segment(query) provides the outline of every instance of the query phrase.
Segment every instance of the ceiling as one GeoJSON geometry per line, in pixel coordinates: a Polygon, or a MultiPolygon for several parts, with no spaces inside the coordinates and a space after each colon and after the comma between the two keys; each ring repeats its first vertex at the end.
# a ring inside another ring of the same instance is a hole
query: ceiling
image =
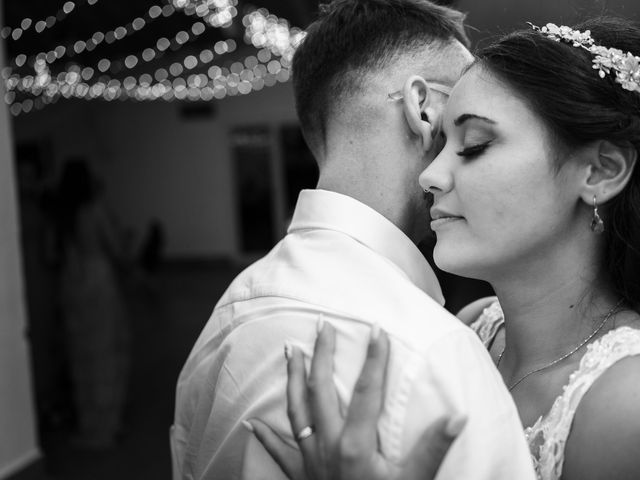
{"type": "MultiPolygon", "coordinates": [[[[230,67],[233,63],[255,54],[256,50],[244,42],[244,29],[242,19],[245,13],[257,8],[266,8],[270,13],[287,20],[292,27],[306,28],[317,14],[318,4],[329,0],[236,0],[238,14],[230,28],[202,28],[204,33],[191,36],[187,42],[181,45],[172,40],[171,47],[162,52],[155,48],[160,38],[175,39],[179,31],[190,32],[194,23],[203,20],[196,15],[188,15],[182,8],[167,16],[161,15],[151,21],[149,14],[151,6],[167,7],[174,3],[200,4],[204,0],[73,0],[74,8],[65,16],[60,14],[66,6],[71,4],[70,0],[5,0],[2,4],[4,12],[4,26],[15,28],[20,26],[24,19],[31,19],[31,25],[27,27],[19,38],[6,38],[5,43],[7,63],[16,75],[32,77],[34,73],[34,56],[41,52],[49,52],[59,46],[65,46],[66,52],[60,60],[48,61],[51,75],[56,75],[77,67],[89,69],[98,73],[100,62],[110,61],[109,71],[99,70],[107,75],[101,77],[105,83],[111,78],[122,80],[128,75],[139,76],[156,72],[185,61],[188,56],[196,57],[206,49],[213,50],[213,45],[222,40],[233,39],[238,47],[234,52],[222,54],[215,64],[221,67],[230,67]],[[87,41],[97,32],[104,34],[111,33],[119,27],[126,27],[130,33],[120,40],[111,42],[101,41],[89,51],[85,50],[77,55],[72,46],[78,41],[87,41]],[[36,29],[37,22],[57,15],[59,19],[53,26],[38,33],[36,29]],[[131,25],[139,16],[147,21],[143,29],[135,30],[131,25]],[[142,60],[144,50],[150,48],[157,50],[153,60],[142,60]],[[138,58],[133,67],[123,67],[131,54],[138,58]],[[16,64],[13,60],[21,57],[28,58],[26,62],[16,64]]],[[[455,0],[436,0],[436,4],[455,4],[455,0]]],[[[203,73],[193,69],[193,73],[203,73]]]]}
{"type": "MultiPolygon", "coordinates": [[[[87,40],[97,31],[106,32],[120,26],[125,26],[137,17],[143,17],[153,5],[163,6],[169,4],[171,0],[98,0],[91,6],[87,0],[74,0],[76,7],[69,15],[52,28],[37,34],[34,28],[36,22],[57,14],[68,0],[4,0],[3,5],[5,26],[18,27],[24,18],[33,19],[33,25],[16,41],[10,38],[5,43],[9,59],[14,58],[19,54],[34,55],[42,51],[48,51],[58,45],[71,46],[78,40],[87,40]]],[[[85,52],[74,57],[74,62],[85,64],[95,63],[103,57],[113,59],[140,52],[145,48],[154,46],[158,38],[165,36],[170,38],[182,30],[189,30],[197,18],[179,11],[167,18],[160,17],[145,28],[113,44],[102,43],[92,52],[85,52]]],[[[279,17],[287,19],[292,26],[304,28],[312,21],[317,11],[319,0],[250,0],[238,0],[238,9],[239,13],[236,23],[248,9],[264,7],[279,17]]],[[[204,34],[185,47],[195,50],[213,42],[230,37],[243,42],[241,29],[223,29],[209,28],[204,34]]],[[[456,3],[451,0],[441,0],[436,3],[447,4],[456,3]]]]}
{"type": "MultiPolygon", "coordinates": [[[[87,0],[73,0],[76,6],[72,12],[52,27],[39,33],[34,30],[36,22],[57,14],[68,0],[4,0],[4,26],[18,27],[25,18],[32,18],[32,24],[17,41],[9,38],[5,41],[8,63],[19,54],[30,56],[49,51],[59,45],[67,46],[67,52],[72,51],[69,47],[79,40],[88,40],[96,32],[105,33],[120,26],[126,26],[138,17],[144,17],[153,5],[169,5],[170,0],[98,0],[91,6],[87,0]]],[[[103,42],[90,52],[85,51],[79,55],[67,56],[64,62],[57,62],[52,70],[63,69],[66,63],[71,62],[84,66],[95,66],[100,59],[107,58],[111,60],[122,59],[131,54],[139,55],[146,48],[155,46],[158,39],[162,37],[173,38],[180,30],[189,31],[194,23],[200,19],[196,16],[189,16],[180,10],[168,17],[160,16],[144,28],[129,35],[120,41],[109,44],[103,42]]],[[[319,0],[253,0],[250,4],[244,0],[238,0],[239,15],[235,20],[235,28],[209,28],[200,36],[179,48],[181,56],[212,46],[216,41],[231,38],[235,39],[238,45],[244,45],[242,39],[243,29],[239,27],[243,14],[250,9],[263,7],[279,17],[287,19],[291,26],[305,27],[312,21],[319,0]]],[[[157,58],[147,68],[155,68],[172,56],[170,49],[164,59],[157,58]]],[[[235,56],[242,55],[238,51],[235,56]]]]}

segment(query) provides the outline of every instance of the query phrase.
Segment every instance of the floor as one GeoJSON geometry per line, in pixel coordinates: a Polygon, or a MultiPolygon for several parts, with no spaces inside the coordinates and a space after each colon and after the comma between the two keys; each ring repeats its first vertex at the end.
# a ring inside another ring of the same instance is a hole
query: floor
{"type": "Polygon", "coordinates": [[[43,436],[44,468],[48,480],[152,479],[156,480],[171,479],[171,467],[168,438],[168,430],[173,417],[175,382],[190,349],[207,319],[215,303],[238,270],[232,267],[202,268],[171,268],[160,273],[150,280],[145,288],[139,289],[131,300],[134,340],[131,386],[127,411],[125,431],[118,446],[103,452],[85,452],[71,448],[68,431],[50,432],[43,436]]]}

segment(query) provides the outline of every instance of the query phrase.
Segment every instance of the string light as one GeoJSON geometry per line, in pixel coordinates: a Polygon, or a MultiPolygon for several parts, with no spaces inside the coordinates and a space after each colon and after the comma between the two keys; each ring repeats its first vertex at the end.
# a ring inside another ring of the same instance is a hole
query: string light
{"type": "MultiPolygon", "coordinates": [[[[46,105],[53,98],[59,97],[92,99],[101,97],[106,100],[112,100],[124,97],[139,100],[171,100],[175,99],[200,100],[222,99],[228,95],[243,95],[289,80],[291,70],[276,60],[269,60],[268,64],[262,63],[254,56],[248,56],[243,63],[235,62],[228,68],[214,65],[208,69],[207,74],[192,74],[187,77],[177,77],[171,82],[166,75],[153,83],[150,74],[142,74],[139,79],[129,76],[123,82],[105,77],[92,85],[86,84],[87,68],[81,70],[78,65],[66,72],[60,72],[55,78],[51,77],[48,65],[40,60],[37,65],[37,75],[20,78],[16,74],[7,79],[8,92],[4,100],[9,104],[15,103],[15,91],[43,97],[46,105]]],[[[20,108],[20,113],[26,113],[24,108],[20,108]]]]}
{"type": "MultiPolygon", "coordinates": [[[[161,16],[168,18],[179,10],[190,16],[196,15],[205,19],[208,24],[215,27],[225,27],[230,25],[233,19],[237,14],[237,0],[205,0],[198,3],[188,3],[184,0],[173,0],[173,4],[157,5],[150,7],[143,17],[138,17],[124,26],[120,26],[105,33],[97,31],[85,40],[80,40],[64,45],[59,45],[48,52],[41,52],[29,59],[32,66],[37,58],[44,58],[50,65],[66,56],[73,56],[87,51],[91,51],[103,42],[110,44],[123,40],[132,34],[142,30],[161,16]]],[[[10,62],[10,67],[20,67],[24,65],[27,57],[21,53],[10,62]],[[19,61],[23,57],[25,60],[19,61]]],[[[192,28],[192,33],[197,36],[205,32],[205,25],[197,21],[192,28]]],[[[180,37],[175,39],[178,45],[186,43],[190,39],[185,37],[186,31],[180,37]]],[[[99,0],[87,0],[91,5],[95,4],[99,0]]],[[[120,65],[116,62],[110,62],[116,65],[120,65]]]]}
{"type": "Polygon", "coordinates": [[[187,14],[195,14],[201,17],[206,17],[211,26],[218,28],[230,26],[238,13],[237,8],[237,0],[173,0],[173,5],[177,8],[184,9],[187,14]]]}
{"type": "MultiPolygon", "coordinates": [[[[0,37],[5,40],[10,39],[15,41],[20,39],[23,33],[27,31],[33,26],[36,33],[41,33],[45,30],[50,29],[58,23],[65,19],[77,6],[77,2],[67,1],[57,13],[55,16],[49,16],[44,19],[35,22],[30,18],[24,18],[17,27],[13,27],[6,26],[0,29],[0,37]]],[[[99,0],[85,0],[86,3],[91,6],[96,4],[99,0]]]]}
{"type": "MultiPolygon", "coordinates": [[[[140,54],[127,56],[124,60],[116,60],[102,59],[98,64],[98,69],[104,73],[108,71],[114,74],[119,73],[123,67],[128,70],[134,69],[141,61],[150,62],[163,54],[168,49],[173,47],[176,50],[196,39],[206,31],[206,25],[202,22],[198,21],[193,23],[189,31],[180,31],[171,39],[162,37],[156,41],[154,45],[144,49],[140,54]]],[[[227,46],[218,46],[226,53],[235,50],[235,42],[231,41],[227,46]],[[229,48],[232,43],[234,46],[229,48]]],[[[228,42],[218,42],[222,45],[228,42]]]]}
{"type": "MultiPolygon", "coordinates": [[[[139,31],[161,15],[168,17],[174,14],[177,8],[182,8],[187,15],[196,15],[207,18],[207,22],[214,27],[227,26],[237,14],[237,0],[207,0],[196,5],[185,0],[174,0],[173,5],[166,5],[162,8],[158,5],[151,6],[145,16],[148,18],[136,18],[125,27],[119,27],[105,34],[99,31],[95,32],[87,41],[79,40],[67,46],[60,45],[48,52],[41,52],[32,58],[32,65],[37,59],[44,58],[50,65],[64,57],[67,52],[69,57],[81,53],[86,50],[91,51],[104,41],[111,43],[122,40],[135,31],[139,31]]],[[[205,32],[206,28],[202,22],[195,22],[192,26],[190,33],[184,31],[178,32],[173,41],[173,46],[182,46],[205,32]]],[[[106,59],[101,60],[102,65],[107,67],[98,68],[103,72],[108,69],[113,73],[118,73],[123,64],[128,69],[134,68],[138,63],[138,56],[129,56],[122,61],[113,61],[106,59]]],[[[155,48],[148,48],[143,51],[142,56],[145,61],[151,61],[160,53],[170,47],[172,42],[165,38],[160,38],[156,43],[155,48]]],[[[27,59],[23,53],[13,59],[12,66],[21,67],[25,64],[27,59]]]]}
{"type": "MultiPolygon", "coordinates": [[[[259,49],[256,55],[251,55],[226,67],[215,65],[208,68],[206,73],[194,73],[183,75],[211,63],[215,57],[235,50],[237,46],[232,39],[218,42],[210,49],[202,49],[198,55],[188,55],[180,62],[156,69],[153,75],[144,72],[137,78],[128,75],[123,81],[109,77],[105,72],[124,68],[133,69],[142,61],[150,62],[171,46],[172,41],[164,37],[158,39],[154,48],[145,48],[140,56],[130,55],[121,60],[112,61],[106,58],[99,61],[96,68],[74,65],[52,77],[47,56],[38,55],[34,61],[35,75],[20,76],[7,69],[1,71],[8,91],[4,98],[14,116],[43,108],[61,98],[102,99],[107,101],[132,99],[137,101],[174,100],[207,101],[237,95],[243,95],[289,81],[292,55],[306,33],[299,29],[290,27],[287,21],[270,14],[266,9],[260,9],[245,15],[242,22],[245,27],[245,42],[259,49]],[[16,102],[16,91],[23,95],[33,96],[20,102],[16,102]],[[92,84],[88,83],[97,74],[99,79],[92,84]]],[[[226,11],[232,18],[238,14],[235,6],[238,0],[208,0],[196,4],[187,0],[173,0],[173,5],[165,5],[164,12],[171,14],[167,7],[184,9],[185,13],[206,17],[206,23],[197,22],[192,25],[191,32],[178,32],[173,39],[173,44],[178,48],[205,32],[205,26],[226,25],[225,15],[219,15],[226,11]]],[[[106,35],[93,35],[94,43],[98,44],[109,37],[110,32],[106,35]]],[[[163,13],[153,6],[148,13],[150,18],[155,18],[163,13]]],[[[27,57],[18,55],[15,59],[16,65],[24,65],[27,57]]],[[[116,29],[112,34],[114,38],[126,36],[127,32],[116,29]]],[[[56,56],[64,55],[63,47],[52,50],[56,56]]]]}
{"type": "Polygon", "coordinates": [[[257,48],[266,48],[274,54],[283,58],[290,62],[297,47],[304,38],[307,33],[297,28],[291,28],[287,20],[279,18],[269,13],[267,9],[261,8],[246,15],[243,19],[243,24],[245,27],[245,41],[257,48]]]}
{"type": "MultiPolygon", "coordinates": [[[[173,63],[168,70],[164,67],[158,68],[154,73],[152,77],[159,81],[170,76],[176,77],[181,75],[184,70],[193,70],[200,66],[205,66],[213,61],[216,55],[211,49],[205,48],[197,56],[193,55],[188,55],[182,61],[173,63]]],[[[96,74],[108,72],[111,62],[107,59],[102,59],[97,66],[97,70],[91,67],[72,66],[68,72],[61,72],[57,75],[65,77],[70,73],[80,75],[84,81],[90,81],[96,74]]],[[[24,76],[23,78],[15,74],[10,76],[6,86],[8,90],[29,91],[31,75],[24,76]]],[[[213,49],[219,56],[235,51],[237,47],[236,42],[232,39],[216,42],[213,49]]],[[[47,63],[41,59],[36,62],[36,71],[43,68],[41,67],[47,63]]],[[[124,59],[131,62],[129,66],[134,67],[133,63],[136,57],[132,55],[124,59]]],[[[146,73],[140,76],[148,75],[152,76],[146,73]]],[[[101,78],[108,78],[102,75],[101,78]]]]}
{"type": "Polygon", "coordinates": [[[15,87],[5,95],[5,102],[10,105],[10,112],[15,116],[35,110],[39,110],[61,97],[91,100],[100,98],[107,101],[131,99],[139,101],[172,100],[207,101],[215,99],[222,99],[228,96],[244,95],[288,81],[290,77],[290,69],[281,65],[276,69],[272,69],[273,60],[267,65],[258,62],[257,57],[249,56],[244,63],[236,62],[229,68],[213,66],[208,70],[208,75],[196,74],[175,78],[172,82],[167,78],[153,83],[150,74],[144,74],[137,80],[133,77],[128,77],[123,80],[111,79],[97,82],[91,85],[83,81],[82,74],[78,67],[68,72],[62,72],[55,78],[51,78],[46,62],[38,63],[39,76],[19,79],[14,76],[7,81],[15,87]],[[28,98],[20,102],[15,102],[15,90],[34,95],[36,99],[28,98]]]}
{"type": "MultiPolygon", "coordinates": [[[[154,5],[147,10],[143,17],[137,17],[125,26],[120,26],[105,33],[98,30],[85,40],[79,40],[71,42],[66,45],[59,45],[47,52],[39,52],[37,55],[30,57],[28,64],[34,65],[36,60],[43,58],[50,64],[51,64],[67,56],[71,57],[85,51],[91,51],[103,42],[110,44],[123,40],[128,36],[141,30],[161,16],[169,17],[175,13],[175,8],[171,5],[166,5],[163,7],[159,5],[154,5]]],[[[17,60],[26,56],[22,54],[15,57],[10,63],[10,67],[20,67],[26,63],[17,60]]],[[[99,0],[86,0],[95,3],[99,0]]]]}

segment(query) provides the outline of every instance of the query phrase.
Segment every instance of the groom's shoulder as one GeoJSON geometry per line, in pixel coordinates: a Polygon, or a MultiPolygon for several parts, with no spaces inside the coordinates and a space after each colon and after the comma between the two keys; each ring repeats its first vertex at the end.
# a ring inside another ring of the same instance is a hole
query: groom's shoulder
{"type": "Polygon", "coordinates": [[[475,335],[472,330],[463,323],[443,306],[420,290],[416,290],[404,292],[405,301],[399,309],[397,301],[389,308],[394,308],[395,313],[392,317],[393,321],[385,323],[390,334],[396,337],[404,343],[419,350],[424,350],[429,344],[456,340],[462,337],[475,339],[475,335]]]}
{"type": "Polygon", "coordinates": [[[328,232],[313,232],[303,235],[289,235],[275,246],[269,253],[246,268],[235,277],[219,300],[214,311],[223,311],[243,302],[266,297],[278,297],[283,301],[303,302],[320,308],[343,313],[345,317],[390,327],[391,332],[410,341],[423,342],[425,338],[438,337],[452,331],[463,331],[467,328],[439,303],[418,287],[395,265],[387,259],[376,254],[355,240],[328,232]]]}
{"type": "Polygon", "coordinates": [[[262,257],[247,265],[245,264],[238,274],[231,280],[224,292],[217,302],[215,309],[226,306],[231,303],[249,299],[256,295],[256,286],[270,283],[270,279],[273,278],[271,283],[275,283],[276,274],[283,265],[285,263],[278,259],[278,253],[281,248],[281,241],[272,250],[262,257]]]}

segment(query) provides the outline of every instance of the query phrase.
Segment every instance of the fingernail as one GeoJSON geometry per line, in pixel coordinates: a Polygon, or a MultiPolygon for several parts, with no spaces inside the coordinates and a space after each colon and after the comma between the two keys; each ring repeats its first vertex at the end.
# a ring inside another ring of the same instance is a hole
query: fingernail
{"type": "Polygon", "coordinates": [[[290,360],[292,351],[292,347],[290,343],[286,342],[284,346],[284,354],[287,361],[290,360]]]}
{"type": "Polygon", "coordinates": [[[377,323],[376,323],[372,326],[371,331],[371,339],[372,341],[376,341],[379,338],[381,329],[380,330],[380,325],[377,323]]]}
{"type": "Polygon", "coordinates": [[[463,416],[458,416],[458,417],[451,419],[448,423],[445,429],[446,433],[451,437],[457,437],[461,433],[465,426],[467,422],[467,417],[463,416]]]}
{"type": "Polygon", "coordinates": [[[250,432],[254,432],[254,428],[252,424],[246,420],[243,420],[242,423],[245,428],[250,432]]]}
{"type": "Polygon", "coordinates": [[[319,314],[317,320],[317,326],[316,324],[318,334],[321,333],[324,327],[324,323],[325,323],[323,314],[319,314]]]}

